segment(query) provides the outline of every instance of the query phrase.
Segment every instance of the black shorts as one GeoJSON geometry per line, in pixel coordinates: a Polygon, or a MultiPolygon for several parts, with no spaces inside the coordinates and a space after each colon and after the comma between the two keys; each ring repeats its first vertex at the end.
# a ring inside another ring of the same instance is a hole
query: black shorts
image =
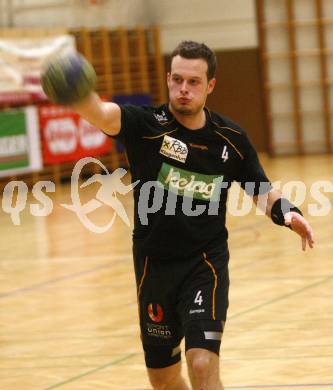
{"type": "Polygon", "coordinates": [[[229,252],[226,246],[223,250],[204,252],[190,258],[162,260],[146,256],[144,252],[136,243],[133,249],[136,278],[142,343],[145,351],[146,365],[151,368],[159,368],[168,366],[180,360],[180,350],[179,346],[182,339],[185,335],[186,350],[193,348],[203,348],[214,352],[218,354],[224,325],[226,319],[228,304],[229,278],[228,269],[229,252]]]}

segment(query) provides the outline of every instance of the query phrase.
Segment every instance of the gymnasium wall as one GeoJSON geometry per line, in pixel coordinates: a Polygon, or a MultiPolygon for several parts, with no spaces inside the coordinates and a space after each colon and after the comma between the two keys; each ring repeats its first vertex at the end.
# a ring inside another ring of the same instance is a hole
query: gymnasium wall
{"type": "Polygon", "coordinates": [[[139,24],[146,24],[146,0],[99,0],[100,5],[95,5],[91,4],[90,0],[9,0],[12,5],[12,15],[11,20],[7,19],[7,24],[11,24],[15,27],[79,27],[83,26],[90,28],[101,26],[115,27],[122,25],[126,27],[135,26],[139,24]]]}
{"type": "Polygon", "coordinates": [[[7,22],[7,11],[6,11],[4,2],[1,0],[0,1],[0,27],[5,26],[7,22]]]}
{"type": "MultiPolygon", "coordinates": [[[[267,138],[264,123],[264,112],[260,74],[258,40],[257,38],[255,1],[233,0],[211,0],[207,1],[197,0],[161,0],[158,7],[150,7],[150,18],[160,26],[162,45],[165,55],[166,69],[168,69],[170,61],[169,54],[181,39],[189,39],[203,41],[215,49],[218,58],[217,83],[214,93],[208,98],[208,107],[230,117],[246,129],[258,151],[267,151],[267,138]]],[[[155,0],[149,0],[150,5],[156,4],[155,0]]]]}
{"type": "Polygon", "coordinates": [[[211,0],[207,1],[197,0],[164,0],[160,1],[152,0],[148,0],[150,11],[150,17],[152,21],[160,26],[162,34],[162,46],[165,52],[170,52],[180,39],[190,38],[199,41],[204,40],[215,49],[223,49],[251,47],[257,47],[256,24],[254,1],[234,0],[211,0]]]}
{"type": "Polygon", "coordinates": [[[50,27],[54,26],[77,27],[83,26],[90,27],[102,26],[115,27],[120,25],[128,27],[140,24],[145,25],[157,24],[161,27],[162,35],[162,47],[165,52],[170,52],[179,39],[190,37],[194,39],[207,41],[215,49],[257,47],[256,24],[254,0],[190,0],[95,0],[98,4],[92,5],[90,0],[0,0],[1,5],[12,4],[12,16],[2,14],[0,23],[20,27],[31,27],[38,26],[50,27]]]}
{"type": "Polygon", "coordinates": [[[190,0],[99,0],[100,5],[91,5],[90,0],[12,0],[13,10],[11,20],[6,19],[6,24],[10,23],[15,27],[50,27],[54,26],[75,27],[83,26],[90,28],[101,26],[116,27],[120,25],[125,27],[158,25],[161,31],[161,47],[167,64],[169,54],[178,42],[184,39],[203,41],[213,48],[217,53],[220,65],[218,71],[218,81],[216,93],[209,98],[209,107],[231,117],[247,129],[259,150],[265,150],[265,131],[263,125],[263,113],[258,61],[258,42],[256,28],[256,21],[255,0],[190,0]],[[244,86],[240,85],[242,80],[246,82],[244,86]]]}

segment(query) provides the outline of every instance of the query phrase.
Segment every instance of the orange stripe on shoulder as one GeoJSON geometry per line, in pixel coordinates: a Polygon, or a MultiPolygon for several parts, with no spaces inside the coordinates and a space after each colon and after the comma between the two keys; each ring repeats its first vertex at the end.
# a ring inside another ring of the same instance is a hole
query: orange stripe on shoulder
{"type": "Polygon", "coordinates": [[[228,130],[237,134],[239,135],[243,134],[241,132],[232,128],[225,126],[221,126],[216,122],[212,120],[212,122],[217,128],[222,129],[228,130]]]}
{"type": "Polygon", "coordinates": [[[224,126],[220,126],[216,123],[213,124],[216,124],[217,127],[221,129],[225,129],[233,132],[239,135],[243,134],[242,133],[234,129],[224,126]]]}
{"type": "Polygon", "coordinates": [[[222,129],[228,130],[233,132],[239,135],[241,135],[243,134],[239,131],[232,128],[226,126],[222,126],[215,121],[213,119],[211,113],[207,107],[206,109],[209,115],[209,117],[211,121],[217,128],[222,129]]]}
{"type": "Polygon", "coordinates": [[[167,132],[166,132],[156,136],[144,136],[141,138],[145,139],[149,139],[151,140],[160,138],[173,133],[177,131],[179,129],[177,128],[171,131],[167,132]]]}

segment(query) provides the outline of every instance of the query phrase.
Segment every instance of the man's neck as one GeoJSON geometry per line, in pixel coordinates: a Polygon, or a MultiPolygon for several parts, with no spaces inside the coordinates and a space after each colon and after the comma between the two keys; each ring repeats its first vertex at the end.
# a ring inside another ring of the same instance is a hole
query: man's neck
{"type": "Polygon", "coordinates": [[[169,104],[169,109],[172,114],[173,114],[177,121],[185,127],[191,130],[196,130],[200,129],[204,127],[206,122],[206,115],[204,110],[202,110],[198,113],[194,115],[185,115],[173,110],[171,106],[169,104]]]}

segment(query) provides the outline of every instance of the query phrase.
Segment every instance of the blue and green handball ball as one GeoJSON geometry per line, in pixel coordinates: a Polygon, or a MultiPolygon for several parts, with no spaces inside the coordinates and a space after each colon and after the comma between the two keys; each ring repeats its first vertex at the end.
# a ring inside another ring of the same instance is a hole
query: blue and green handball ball
{"type": "Polygon", "coordinates": [[[96,82],[96,74],[92,65],[81,55],[77,53],[73,53],[65,56],[61,56],[54,59],[48,63],[42,75],[41,82],[43,90],[50,100],[55,103],[66,105],[68,105],[76,103],[88,96],[95,86],[96,82]]]}

